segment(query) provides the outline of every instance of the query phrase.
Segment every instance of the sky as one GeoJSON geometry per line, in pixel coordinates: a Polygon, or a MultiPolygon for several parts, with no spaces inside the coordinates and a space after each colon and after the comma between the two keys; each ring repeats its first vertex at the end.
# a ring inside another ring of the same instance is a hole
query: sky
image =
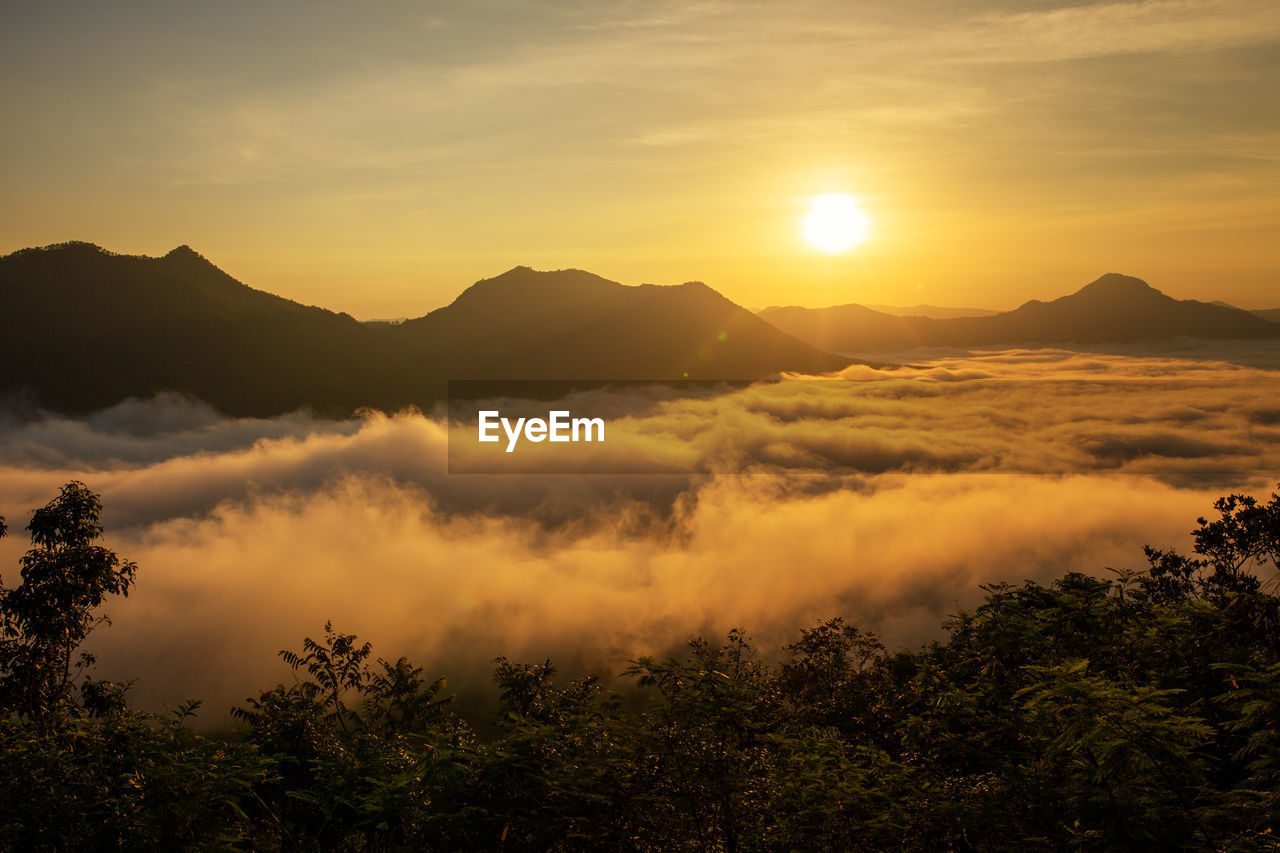
{"type": "Polygon", "coordinates": [[[795,0],[791,2],[482,0],[359,3],[13,3],[0,26],[0,168],[0,252],[75,239],[127,253],[158,255],[187,243],[244,283],[297,300],[368,318],[416,316],[447,303],[468,284],[517,266],[585,269],[627,284],[703,281],[748,308],[857,302],[1006,308],[1071,292],[1107,271],[1136,275],[1177,298],[1221,299],[1246,307],[1280,307],[1280,6],[1272,0],[1158,0],[1092,3],[795,0]],[[866,242],[839,255],[817,251],[801,239],[801,222],[812,196],[852,194],[869,222],[866,242]]]}

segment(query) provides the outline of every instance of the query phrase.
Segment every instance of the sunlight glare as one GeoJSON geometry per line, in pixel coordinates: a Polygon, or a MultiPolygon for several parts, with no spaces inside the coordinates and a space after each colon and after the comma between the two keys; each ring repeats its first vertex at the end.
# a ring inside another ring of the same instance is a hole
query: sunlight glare
{"type": "Polygon", "coordinates": [[[862,243],[867,238],[869,219],[850,194],[832,193],[815,196],[812,200],[810,208],[804,219],[802,233],[805,240],[812,246],[824,252],[833,254],[845,251],[862,243]]]}

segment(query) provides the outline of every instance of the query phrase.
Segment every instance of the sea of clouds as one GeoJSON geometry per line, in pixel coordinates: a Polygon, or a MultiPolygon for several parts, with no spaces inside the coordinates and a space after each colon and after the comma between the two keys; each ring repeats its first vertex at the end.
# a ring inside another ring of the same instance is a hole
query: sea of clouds
{"type": "Polygon", "coordinates": [[[493,657],[554,661],[566,672],[614,673],[637,654],[674,652],[694,632],[715,636],[741,625],[773,656],[804,627],[837,614],[882,634],[890,645],[916,645],[937,636],[944,617],[981,600],[980,584],[1142,566],[1142,544],[1188,549],[1194,521],[1227,491],[1269,495],[1280,478],[1280,346],[1182,343],[1170,350],[915,352],[894,371],[855,366],[840,374],[681,395],[633,386],[578,392],[565,407],[607,417],[607,442],[575,447],[572,464],[557,473],[515,460],[509,474],[451,475],[444,412],[373,413],[334,422],[299,413],[268,419],[227,419],[203,403],[169,395],[126,402],[88,417],[0,415],[0,513],[8,518],[12,536],[0,541],[0,577],[16,585],[26,518],[69,480],[81,480],[103,497],[108,545],[140,566],[134,593],[106,608],[114,621],[91,639],[103,677],[135,678],[134,703],[152,707],[197,695],[208,700],[211,724],[224,723],[224,709],[290,676],[274,653],[321,633],[325,622],[369,640],[382,657],[408,656],[466,696],[483,698],[493,657]]]}

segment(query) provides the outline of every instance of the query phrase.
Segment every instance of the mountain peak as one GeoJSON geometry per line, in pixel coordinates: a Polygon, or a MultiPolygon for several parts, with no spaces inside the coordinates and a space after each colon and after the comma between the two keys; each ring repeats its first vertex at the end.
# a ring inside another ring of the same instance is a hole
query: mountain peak
{"type": "Polygon", "coordinates": [[[197,280],[207,282],[216,282],[221,285],[232,283],[238,286],[244,286],[223,271],[207,258],[184,243],[157,260],[161,266],[188,280],[197,280]]]}
{"type": "Polygon", "coordinates": [[[535,299],[555,293],[585,296],[603,289],[617,288],[623,286],[586,271],[574,269],[567,269],[550,271],[536,270],[527,266],[517,266],[499,275],[478,281],[462,292],[455,301],[468,302],[479,300],[502,299],[535,299]]]}
{"type": "Polygon", "coordinates": [[[844,305],[825,309],[774,309],[761,314],[779,328],[822,349],[846,353],[925,346],[1045,345],[1063,343],[1088,344],[1168,339],[1184,336],[1211,339],[1260,339],[1280,337],[1280,327],[1250,313],[1194,301],[1173,299],[1137,277],[1110,272],[1073,293],[1050,301],[1030,300],[1015,310],[987,316],[929,320],[921,317],[862,316],[844,305]]]}
{"type": "Polygon", "coordinates": [[[12,253],[12,257],[32,257],[44,255],[79,256],[101,255],[105,256],[114,254],[95,244],[86,241],[73,240],[37,247],[20,249],[12,253]]]}
{"type": "Polygon", "coordinates": [[[472,287],[498,283],[520,285],[545,285],[567,280],[591,280],[602,282],[607,281],[591,273],[576,269],[546,270],[538,270],[528,266],[518,265],[494,277],[477,281],[472,287]]]}
{"type": "Polygon", "coordinates": [[[1112,272],[1103,275],[1094,281],[1080,289],[1076,294],[1116,295],[1159,294],[1160,292],[1141,279],[1135,277],[1112,272]]]}
{"type": "Polygon", "coordinates": [[[79,240],[70,240],[37,248],[35,251],[66,251],[87,252],[95,254],[110,255],[116,254],[92,242],[79,240]]]}
{"type": "Polygon", "coordinates": [[[196,268],[218,268],[204,256],[187,245],[183,244],[175,248],[163,256],[160,260],[173,264],[175,263],[185,267],[196,268]]]}
{"type": "Polygon", "coordinates": [[[490,278],[481,279],[471,286],[486,284],[492,282],[518,282],[531,281],[545,273],[524,265],[517,265],[508,270],[490,278]]]}

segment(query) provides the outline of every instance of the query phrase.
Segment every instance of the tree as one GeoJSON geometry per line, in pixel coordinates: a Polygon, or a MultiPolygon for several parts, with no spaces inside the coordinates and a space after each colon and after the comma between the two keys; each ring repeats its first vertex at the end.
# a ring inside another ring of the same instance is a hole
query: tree
{"type": "Polygon", "coordinates": [[[382,659],[370,664],[372,646],[353,635],[336,632],[327,621],[323,641],[304,637],[302,653],[284,650],[278,654],[298,676],[289,688],[282,684],[231,710],[233,716],[247,724],[246,740],[272,760],[277,779],[259,788],[259,803],[302,849],[419,849],[433,802],[436,765],[449,765],[455,724],[447,709],[452,697],[440,695],[445,679],[428,682],[420,669],[403,657],[392,663],[382,659]]]}
{"type": "MultiPolygon", "coordinates": [[[[33,547],[21,558],[21,583],[11,590],[0,584],[0,710],[45,723],[61,718],[69,708],[75,707],[74,689],[94,662],[94,656],[78,649],[94,628],[110,620],[96,612],[108,595],[126,595],[134,582],[136,566],[95,542],[102,536],[100,497],[77,480],[64,485],[59,495],[42,508],[35,510],[27,527],[33,547]]],[[[89,679],[78,685],[90,710],[104,711],[123,704],[123,688],[89,679]]]]}

